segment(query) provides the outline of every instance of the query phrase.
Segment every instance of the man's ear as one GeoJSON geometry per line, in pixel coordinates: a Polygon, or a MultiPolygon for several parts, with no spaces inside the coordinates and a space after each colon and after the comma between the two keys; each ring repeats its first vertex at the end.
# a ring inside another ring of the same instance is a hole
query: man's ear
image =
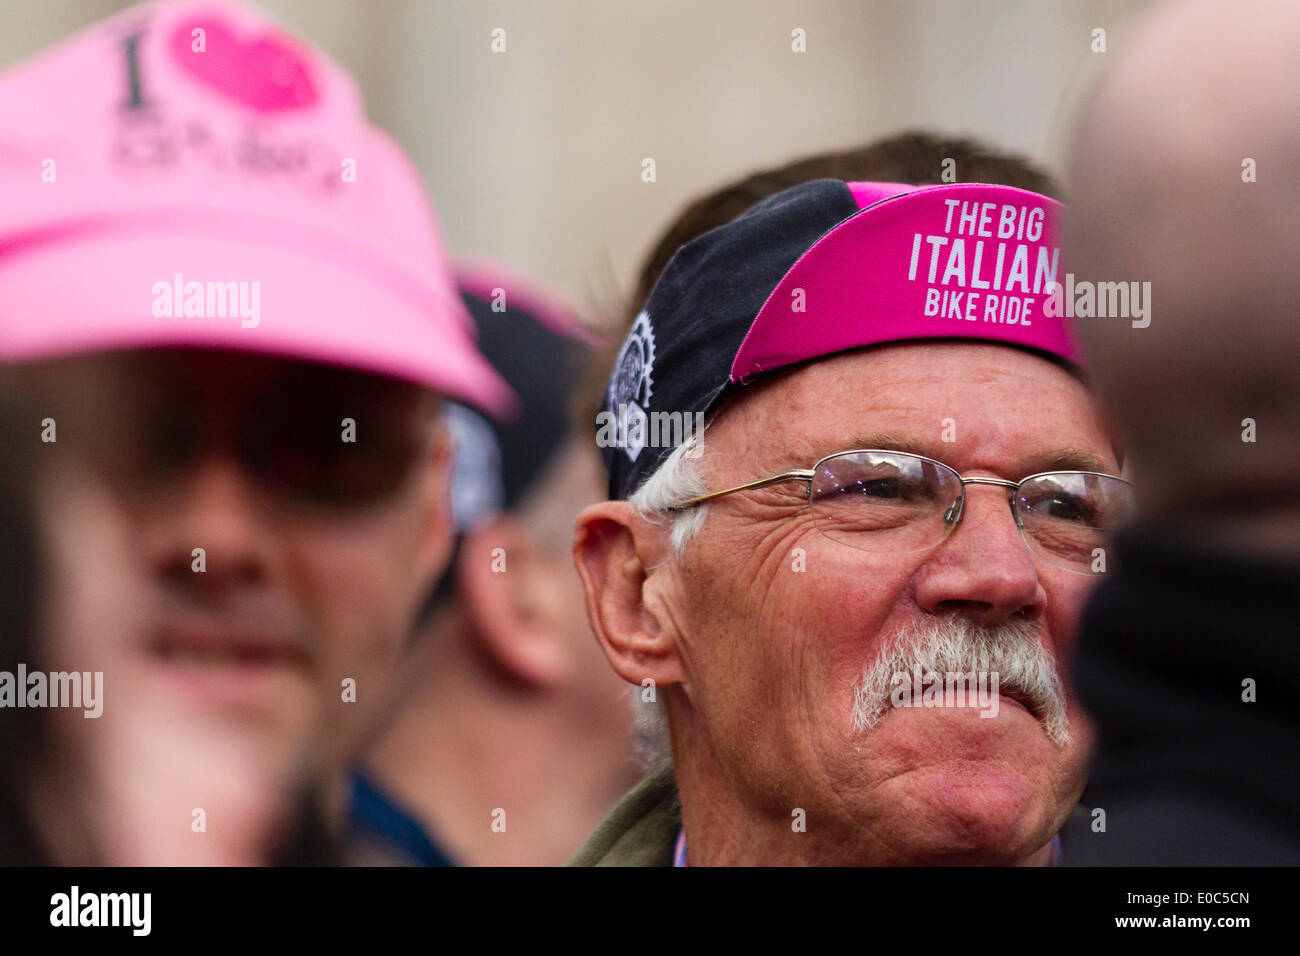
{"type": "Polygon", "coordinates": [[[422,519],[426,534],[421,544],[418,560],[418,577],[428,588],[441,574],[449,562],[455,536],[450,496],[453,450],[453,443],[450,432],[441,416],[430,412],[428,447],[421,462],[423,487],[422,519]]]}
{"type": "Polygon", "coordinates": [[[589,622],[614,671],[628,681],[640,685],[648,678],[660,687],[682,682],[684,674],[674,634],[645,602],[645,590],[651,575],[668,560],[668,529],[643,516],[636,508],[623,501],[607,501],[588,507],[580,514],[575,525],[573,552],[575,564],[584,585],[589,622]]]}
{"type": "Polygon", "coordinates": [[[456,570],[458,591],[480,651],[512,679],[535,688],[560,687],[572,677],[575,667],[572,636],[564,631],[568,622],[561,605],[565,594],[554,586],[554,557],[549,560],[525,529],[509,517],[498,517],[466,534],[461,541],[456,570]]]}

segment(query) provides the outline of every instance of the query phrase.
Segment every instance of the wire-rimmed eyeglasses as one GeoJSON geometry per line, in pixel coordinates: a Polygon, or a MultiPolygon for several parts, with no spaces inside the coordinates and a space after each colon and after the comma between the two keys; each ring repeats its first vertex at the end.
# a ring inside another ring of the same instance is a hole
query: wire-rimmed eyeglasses
{"type": "Polygon", "coordinates": [[[826,537],[862,551],[893,554],[909,553],[936,547],[956,529],[964,511],[967,484],[985,484],[1005,488],[1016,525],[1030,551],[1055,566],[1086,575],[1105,570],[1105,553],[1114,530],[1126,521],[1133,507],[1132,484],[1117,476],[1091,471],[1053,471],[1034,474],[1017,481],[965,476],[939,461],[911,453],[874,449],[856,449],[825,456],[809,469],[795,469],[683,501],[670,510],[681,511],[725,495],[791,481],[808,483],[808,499],[815,525],[826,537]]]}

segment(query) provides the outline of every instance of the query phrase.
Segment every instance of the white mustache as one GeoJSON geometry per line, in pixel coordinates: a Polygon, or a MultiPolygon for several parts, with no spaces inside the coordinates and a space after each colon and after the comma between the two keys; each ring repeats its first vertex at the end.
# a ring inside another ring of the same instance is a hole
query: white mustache
{"type": "Polygon", "coordinates": [[[958,615],[924,621],[906,630],[868,666],[854,688],[854,730],[860,733],[870,731],[890,710],[895,673],[930,672],[997,673],[1000,691],[1023,698],[1051,741],[1059,747],[1069,741],[1066,693],[1051,650],[1040,640],[1038,626],[1018,619],[995,627],[985,627],[958,615]]]}

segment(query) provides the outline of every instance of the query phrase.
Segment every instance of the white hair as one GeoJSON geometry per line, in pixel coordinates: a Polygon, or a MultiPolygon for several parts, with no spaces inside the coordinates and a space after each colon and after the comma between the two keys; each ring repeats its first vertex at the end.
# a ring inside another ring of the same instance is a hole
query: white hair
{"type": "MultiPolygon", "coordinates": [[[[647,518],[660,519],[682,501],[707,493],[702,464],[703,432],[695,432],[679,445],[627,500],[647,518]]],[[[701,505],[674,516],[670,542],[672,557],[680,557],[686,545],[701,528],[707,515],[707,505],[701,505]]]]}
{"type": "MultiPolygon", "coordinates": [[[[652,520],[665,520],[674,505],[707,492],[702,463],[703,434],[695,431],[664,460],[627,500],[643,515],[652,520]]],[[[645,688],[637,687],[631,691],[639,750],[648,769],[657,769],[672,764],[671,742],[664,703],[653,694],[653,700],[646,700],[645,688]]],[[[701,505],[671,516],[670,559],[678,559],[703,525],[707,515],[707,505],[701,505]]]]}

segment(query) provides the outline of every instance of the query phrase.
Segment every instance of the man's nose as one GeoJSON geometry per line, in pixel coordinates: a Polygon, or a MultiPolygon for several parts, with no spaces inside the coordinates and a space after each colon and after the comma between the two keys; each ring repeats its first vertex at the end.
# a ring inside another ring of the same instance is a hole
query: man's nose
{"type": "Polygon", "coordinates": [[[234,585],[264,584],[271,571],[274,548],[270,531],[258,506],[256,486],[235,461],[225,455],[208,454],[196,461],[159,500],[149,523],[150,551],[158,571],[172,583],[199,590],[213,590],[234,585]]]}
{"type": "Polygon", "coordinates": [[[935,613],[959,612],[984,625],[997,625],[1017,615],[1037,618],[1045,608],[1046,599],[1033,557],[1026,547],[1010,507],[1006,489],[994,486],[968,485],[961,519],[956,529],[928,555],[916,574],[916,601],[923,610],[935,613]]]}

